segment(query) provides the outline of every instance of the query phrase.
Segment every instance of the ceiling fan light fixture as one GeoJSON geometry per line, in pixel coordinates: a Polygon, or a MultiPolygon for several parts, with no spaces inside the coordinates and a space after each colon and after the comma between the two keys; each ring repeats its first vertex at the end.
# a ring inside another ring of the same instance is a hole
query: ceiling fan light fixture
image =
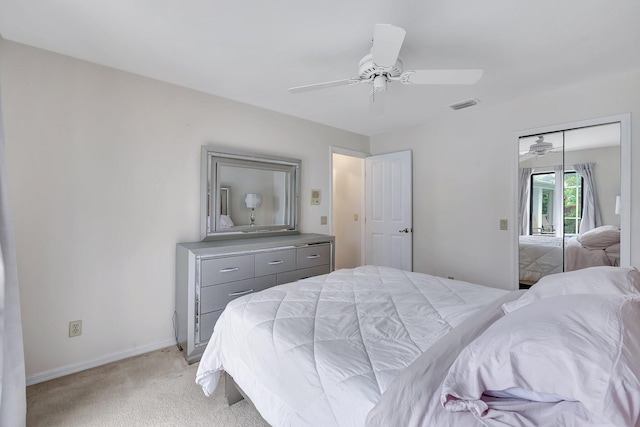
{"type": "Polygon", "coordinates": [[[385,91],[386,91],[387,85],[387,80],[385,76],[383,75],[377,75],[373,80],[373,93],[379,93],[385,91]]]}

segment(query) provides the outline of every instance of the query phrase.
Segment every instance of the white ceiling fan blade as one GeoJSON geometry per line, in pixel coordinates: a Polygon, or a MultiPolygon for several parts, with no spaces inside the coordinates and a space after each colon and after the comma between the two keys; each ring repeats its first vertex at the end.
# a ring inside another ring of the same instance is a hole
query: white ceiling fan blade
{"type": "Polygon", "coordinates": [[[398,59],[399,54],[406,32],[404,29],[388,24],[376,24],[374,30],[373,45],[371,51],[374,64],[380,67],[393,67],[398,59]]]}
{"type": "Polygon", "coordinates": [[[357,79],[347,79],[341,80],[327,82],[308,85],[295,87],[288,89],[290,93],[298,93],[327,88],[340,86],[344,86],[357,83],[360,81],[357,79]]]}
{"type": "Polygon", "coordinates": [[[407,84],[474,84],[479,81],[483,74],[483,70],[479,69],[467,69],[465,70],[415,70],[405,71],[400,77],[401,82],[407,84]]]}

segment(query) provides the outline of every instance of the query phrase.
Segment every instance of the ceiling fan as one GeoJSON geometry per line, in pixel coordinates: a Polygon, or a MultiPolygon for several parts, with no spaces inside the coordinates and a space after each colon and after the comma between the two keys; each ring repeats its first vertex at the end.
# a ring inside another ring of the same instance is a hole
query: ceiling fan
{"type": "Polygon", "coordinates": [[[289,88],[289,93],[299,93],[313,90],[364,83],[372,85],[370,103],[383,104],[388,82],[398,81],[405,84],[475,84],[482,76],[483,70],[479,69],[449,70],[403,70],[403,64],[399,57],[399,53],[403,43],[406,33],[405,29],[388,24],[375,24],[373,43],[370,53],[363,57],[359,63],[359,76],[352,78],[289,88]]]}
{"type": "Polygon", "coordinates": [[[529,146],[529,151],[525,152],[521,157],[521,161],[525,160],[532,157],[539,157],[551,152],[554,152],[559,147],[554,147],[553,143],[544,140],[544,135],[539,135],[534,143],[529,146]]]}
{"type": "Polygon", "coordinates": [[[544,136],[540,135],[536,141],[529,147],[529,151],[526,153],[537,156],[542,156],[552,151],[557,147],[554,147],[553,143],[544,140],[544,136]]]}

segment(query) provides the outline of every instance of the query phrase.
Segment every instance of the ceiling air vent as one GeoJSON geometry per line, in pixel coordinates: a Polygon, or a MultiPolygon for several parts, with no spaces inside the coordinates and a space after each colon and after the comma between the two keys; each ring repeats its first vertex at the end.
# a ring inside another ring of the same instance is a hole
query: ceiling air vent
{"type": "Polygon", "coordinates": [[[478,101],[474,99],[463,101],[449,106],[454,110],[459,110],[461,109],[470,107],[478,104],[478,101]]]}

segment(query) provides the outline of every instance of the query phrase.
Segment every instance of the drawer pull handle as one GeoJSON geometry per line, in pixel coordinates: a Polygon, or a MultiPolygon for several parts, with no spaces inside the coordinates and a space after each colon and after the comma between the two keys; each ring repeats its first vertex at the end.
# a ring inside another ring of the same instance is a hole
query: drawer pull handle
{"type": "Polygon", "coordinates": [[[238,296],[248,294],[254,292],[254,290],[253,289],[249,289],[247,290],[241,291],[229,293],[229,296],[238,296]]]}
{"type": "Polygon", "coordinates": [[[267,264],[269,265],[278,265],[284,263],[284,260],[278,260],[276,261],[272,261],[267,264]]]}
{"type": "Polygon", "coordinates": [[[316,254],[312,255],[307,256],[307,259],[315,259],[320,257],[320,255],[316,254]]]}
{"type": "Polygon", "coordinates": [[[231,268],[226,268],[220,269],[220,271],[221,273],[232,272],[238,271],[240,269],[237,267],[229,267],[231,268]]]}

